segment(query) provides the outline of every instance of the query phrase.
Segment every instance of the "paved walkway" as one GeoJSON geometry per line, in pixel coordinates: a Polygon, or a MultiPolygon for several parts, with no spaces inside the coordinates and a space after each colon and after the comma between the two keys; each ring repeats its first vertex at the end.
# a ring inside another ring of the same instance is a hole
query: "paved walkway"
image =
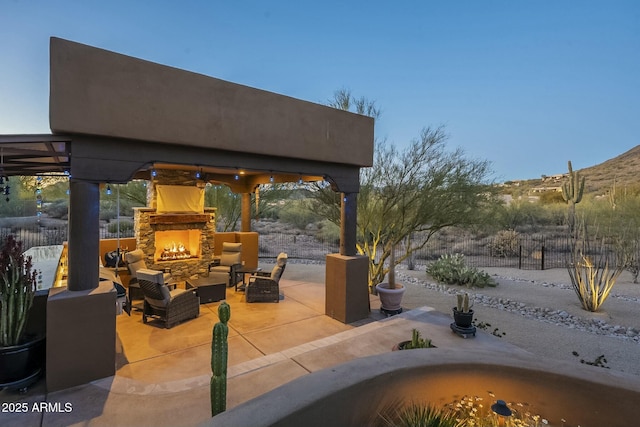
{"type": "MultiPolygon", "coordinates": [[[[267,303],[246,304],[242,294],[228,289],[227,299],[232,309],[229,340],[229,358],[228,409],[303,375],[359,357],[388,352],[395,343],[409,338],[413,328],[417,328],[440,348],[498,348],[508,351],[525,352],[508,341],[511,336],[519,336],[511,326],[519,324],[514,314],[495,324],[508,333],[503,339],[480,330],[475,338],[463,339],[451,333],[449,311],[454,299],[452,295],[428,289],[418,282],[407,284],[407,293],[403,305],[410,309],[401,315],[387,319],[379,315],[377,298],[371,298],[372,316],[356,325],[346,325],[324,316],[324,265],[306,265],[290,263],[282,281],[281,291],[285,296],[279,304],[267,303]]],[[[117,371],[115,376],[63,391],[46,394],[42,381],[24,395],[0,391],[0,402],[27,403],[27,413],[0,413],[0,425],[23,426],[186,426],[196,425],[210,418],[209,394],[211,329],[217,321],[217,303],[202,305],[200,318],[176,326],[170,330],[142,324],[140,313],[117,317],[118,340],[117,371]],[[67,412],[37,412],[32,409],[42,402],[51,403],[49,409],[72,409],[67,412]]],[[[487,292],[516,292],[513,284],[487,292]]],[[[488,309],[475,307],[484,320],[490,318],[488,309]]],[[[529,333],[529,342],[535,342],[540,327],[536,325],[535,334],[529,333]]],[[[407,276],[424,277],[422,272],[406,272],[407,276]]],[[[546,347],[557,350],[558,342],[546,347]]]]}

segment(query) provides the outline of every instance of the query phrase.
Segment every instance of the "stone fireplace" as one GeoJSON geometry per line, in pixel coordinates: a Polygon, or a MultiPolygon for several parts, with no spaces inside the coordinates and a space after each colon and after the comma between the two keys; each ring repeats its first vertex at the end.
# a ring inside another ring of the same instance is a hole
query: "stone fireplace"
{"type": "Polygon", "coordinates": [[[149,207],[134,209],[134,219],[136,247],[145,253],[145,260],[148,268],[171,271],[173,277],[179,280],[208,275],[208,267],[213,258],[215,227],[215,208],[203,208],[203,197],[199,202],[197,194],[204,189],[204,183],[196,180],[191,172],[174,170],[158,170],[156,176],[147,186],[147,203],[149,207]]]}

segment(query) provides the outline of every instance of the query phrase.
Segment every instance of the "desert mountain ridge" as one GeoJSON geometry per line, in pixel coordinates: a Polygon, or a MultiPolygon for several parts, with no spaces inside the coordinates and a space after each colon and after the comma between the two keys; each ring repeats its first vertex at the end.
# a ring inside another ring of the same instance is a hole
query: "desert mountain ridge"
{"type": "MultiPolygon", "coordinates": [[[[620,155],[596,165],[578,170],[585,178],[585,193],[589,193],[604,194],[611,190],[615,184],[617,191],[632,187],[636,188],[640,188],[640,145],[639,145],[620,155]]],[[[563,180],[562,176],[568,172],[564,172],[560,174],[538,179],[533,179],[521,181],[521,186],[532,187],[546,186],[547,187],[560,186],[563,180]]]]}

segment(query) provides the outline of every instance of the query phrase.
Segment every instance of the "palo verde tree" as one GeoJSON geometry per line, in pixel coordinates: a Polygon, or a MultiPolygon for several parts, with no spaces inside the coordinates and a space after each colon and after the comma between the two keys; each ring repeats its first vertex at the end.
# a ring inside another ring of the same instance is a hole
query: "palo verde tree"
{"type": "MultiPolygon", "coordinates": [[[[447,136],[442,128],[424,128],[419,137],[401,151],[393,145],[376,141],[373,167],[361,169],[357,214],[357,252],[369,258],[369,286],[371,291],[383,281],[391,266],[387,262],[390,257],[392,248],[397,249],[394,267],[425,246],[433,234],[446,227],[470,225],[478,219],[477,212],[492,198],[493,190],[487,181],[490,173],[489,162],[467,159],[461,149],[450,151],[446,149],[447,136]]],[[[337,224],[340,220],[340,206],[339,195],[327,188],[320,188],[313,193],[316,211],[337,224]]],[[[365,101],[360,106],[374,105],[365,101]]]]}

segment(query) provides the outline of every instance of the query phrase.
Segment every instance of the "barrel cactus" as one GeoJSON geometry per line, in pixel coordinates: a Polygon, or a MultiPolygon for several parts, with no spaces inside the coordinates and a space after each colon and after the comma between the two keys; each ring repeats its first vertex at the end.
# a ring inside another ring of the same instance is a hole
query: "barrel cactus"
{"type": "Polygon", "coordinates": [[[227,367],[228,353],[228,328],[227,323],[230,318],[230,307],[227,303],[223,301],[218,308],[218,315],[220,322],[215,324],[213,330],[211,363],[212,375],[210,386],[210,393],[212,417],[226,410],[227,367]]]}

